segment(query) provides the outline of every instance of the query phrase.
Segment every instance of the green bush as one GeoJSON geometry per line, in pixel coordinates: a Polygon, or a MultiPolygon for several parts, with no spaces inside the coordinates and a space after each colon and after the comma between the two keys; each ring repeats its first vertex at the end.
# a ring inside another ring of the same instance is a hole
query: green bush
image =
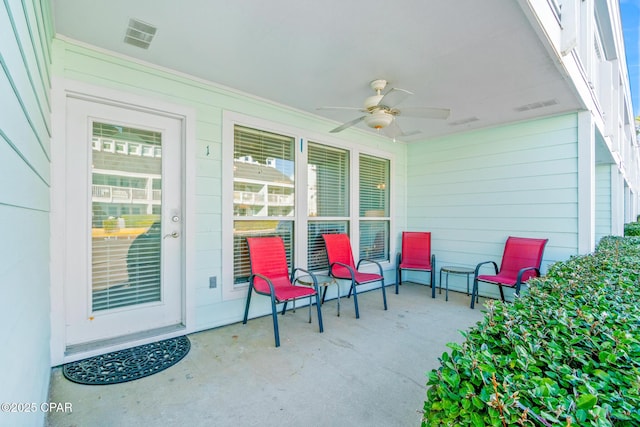
{"type": "Polygon", "coordinates": [[[528,294],[510,303],[489,300],[484,319],[463,335],[466,339],[463,344],[448,343],[450,350],[442,355],[440,368],[429,372],[427,398],[424,404],[423,426],[456,426],[460,425],[485,426],[639,426],[640,420],[640,237],[604,237],[594,254],[578,257],[552,265],[544,277],[530,280],[528,294]]]}
{"type": "Polygon", "coordinates": [[[638,222],[634,222],[632,223],[628,223],[624,225],[624,235],[627,236],[640,236],[640,223],[638,222]]]}

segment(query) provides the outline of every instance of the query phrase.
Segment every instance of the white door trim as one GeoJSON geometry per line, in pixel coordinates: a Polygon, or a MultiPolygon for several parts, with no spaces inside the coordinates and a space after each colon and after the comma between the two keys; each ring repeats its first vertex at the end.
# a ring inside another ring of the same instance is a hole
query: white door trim
{"type": "Polygon", "coordinates": [[[54,366],[94,355],[181,335],[194,331],[195,321],[195,282],[194,278],[195,230],[196,131],[196,113],[194,108],[117,90],[62,78],[54,77],[52,81],[51,202],[51,232],[50,239],[51,263],[51,365],[54,366]],[[183,213],[184,223],[183,232],[184,242],[182,258],[183,270],[183,330],[165,332],[151,337],[141,337],[125,343],[115,342],[107,347],[96,349],[89,349],[69,355],[65,354],[66,338],[64,287],[66,258],[65,243],[65,218],[67,206],[67,195],[65,191],[67,101],[69,97],[84,99],[175,118],[182,122],[182,136],[185,150],[182,171],[184,183],[183,200],[183,213]]]}

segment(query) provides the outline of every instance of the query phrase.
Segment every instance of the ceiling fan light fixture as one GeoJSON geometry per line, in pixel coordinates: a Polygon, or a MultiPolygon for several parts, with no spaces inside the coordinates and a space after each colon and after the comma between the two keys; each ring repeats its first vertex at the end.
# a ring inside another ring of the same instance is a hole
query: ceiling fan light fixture
{"type": "Polygon", "coordinates": [[[376,129],[380,129],[384,128],[388,126],[392,123],[393,119],[393,115],[389,114],[384,110],[379,110],[373,112],[369,115],[364,118],[365,123],[370,127],[376,129]]]}

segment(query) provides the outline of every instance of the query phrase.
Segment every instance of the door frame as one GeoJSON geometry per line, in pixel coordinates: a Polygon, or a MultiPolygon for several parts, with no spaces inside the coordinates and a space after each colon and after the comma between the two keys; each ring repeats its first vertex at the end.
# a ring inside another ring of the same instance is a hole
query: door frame
{"type": "Polygon", "coordinates": [[[51,365],[55,366],[88,357],[186,334],[194,331],[195,319],[195,282],[194,278],[195,230],[195,221],[196,139],[195,135],[196,115],[195,109],[188,106],[175,104],[161,100],[68,79],[53,77],[52,84],[51,196],[51,225],[50,244],[51,262],[50,266],[51,284],[50,292],[51,304],[51,365]],[[67,102],[70,97],[108,105],[136,110],[177,119],[182,123],[181,128],[183,151],[183,161],[181,167],[183,186],[182,190],[183,248],[181,256],[182,268],[182,323],[185,328],[162,330],[152,335],[138,334],[126,340],[109,340],[98,346],[89,345],[77,351],[67,354],[66,342],[65,307],[69,302],[64,299],[64,285],[66,277],[66,239],[65,220],[67,207],[66,180],[66,136],[67,102]]]}

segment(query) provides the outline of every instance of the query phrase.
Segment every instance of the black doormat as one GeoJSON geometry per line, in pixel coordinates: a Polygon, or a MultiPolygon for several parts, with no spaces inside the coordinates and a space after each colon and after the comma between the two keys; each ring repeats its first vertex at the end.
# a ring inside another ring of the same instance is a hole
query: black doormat
{"type": "Polygon", "coordinates": [[[185,336],[169,339],[136,347],[89,358],[63,365],[63,375],[71,381],[82,384],[91,385],[102,385],[122,383],[151,375],[166,369],[180,361],[190,351],[190,340],[185,336]]]}

